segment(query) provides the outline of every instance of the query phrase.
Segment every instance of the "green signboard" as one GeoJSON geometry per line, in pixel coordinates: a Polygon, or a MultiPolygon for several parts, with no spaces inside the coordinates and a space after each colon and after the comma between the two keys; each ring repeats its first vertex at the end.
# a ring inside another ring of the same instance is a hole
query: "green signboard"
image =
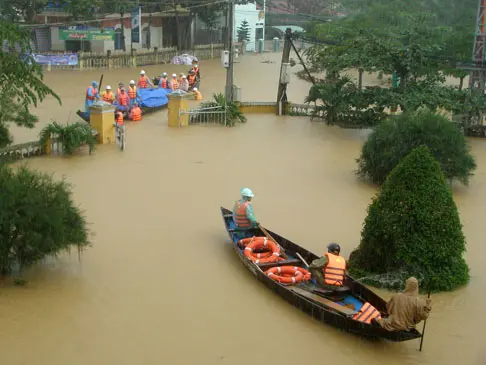
{"type": "Polygon", "coordinates": [[[92,41],[90,40],[97,41],[109,41],[114,40],[114,30],[106,30],[102,31],[98,29],[88,30],[77,30],[63,29],[59,29],[59,40],[85,40],[92,41]]]}

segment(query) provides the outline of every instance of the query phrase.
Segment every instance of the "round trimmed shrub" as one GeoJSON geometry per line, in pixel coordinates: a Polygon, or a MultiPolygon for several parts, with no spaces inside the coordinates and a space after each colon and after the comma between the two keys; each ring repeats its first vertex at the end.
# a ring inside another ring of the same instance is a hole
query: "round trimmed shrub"
{"type": "Polygon", "coordinates": [[[23,269],[50,255],[56,255],[62,251],[74,247],[80,250],[89,245],[87,223],[84,216],[72,200],[69,186],[63,181],[54,181],[51,176],[21,167],[15,171],[6,165],[0,165],[0,220],[0,275],[7,275],[14,269],[23,269]]]}
{"type": "Polygon", "coordinates": [[[447,179],[458,179],[466,186],[476,167],[475,158],[471,155],[469,146],[465,137],[455,125],[445,117],[434,113],[426,109],[422,109],[413,112],[409,112],[391,117],[376,127],[362,148],[361,155],[357,161],[358,165],[357,173],[360,177],[371,180],[372,183],[382,184],[388,175],[410,151],[419,146],[428,146],[433,156],[437,159],[444,174],[447,179]]]}
{"type": "Polygon", "coordinates": [[[423,146],[413,150],[391,173],[368,209],[368,215],[364,223],[360,245],[350,256],[350,271],[357,276],[365,276],[364,283],[396,289],[397,285],[411,275],[422,281],[423,288],[435,291],[452,290],[468,282],[469,276],[469,269],[463,257],[465,250],[465,239],[456,206],[439,164],[434,158],[427,147],[423,146]]]}

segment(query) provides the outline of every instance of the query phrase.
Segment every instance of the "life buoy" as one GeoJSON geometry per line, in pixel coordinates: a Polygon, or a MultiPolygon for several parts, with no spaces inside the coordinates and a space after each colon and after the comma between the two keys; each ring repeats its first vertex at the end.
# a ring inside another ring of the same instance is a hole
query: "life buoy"
{"type": "Polygon", "coordinates": [[[307,281],[311,279],[311,273],[305,269],[300,267],[292,266],[282,266],[278,267],[269,268],[265,273],[267,276],[278,282],[285,284],[289,284],[298,283],[303,281],[307,281]]]}
{"type": "Polygon", "coordinates": [[[265,237],[253,237],[251,238],[243,239],[238,242],[240,245],[245,247],[244,251],[244,255],[253,262],[257,264],[262,263],[275,262],[279,260],[280,252],[280,248],[276,242],[269,240],[265,237]]]}

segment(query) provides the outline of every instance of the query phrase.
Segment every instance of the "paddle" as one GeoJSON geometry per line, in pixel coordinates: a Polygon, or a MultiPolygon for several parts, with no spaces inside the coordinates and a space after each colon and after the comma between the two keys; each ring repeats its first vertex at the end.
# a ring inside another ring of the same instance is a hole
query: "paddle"
{"type": "Polygon", "coordinates": [[[303,257],[302,257],[297,251],[296,254],[302,261],[306,266],[308,269],[309,265],[303,257]]]}
{"type": "Polygon", "coordinates": [[[99,99],[100,97],[100,93],[103,80],[104,74],[102,74],[100,78],[99,84],[98,87],[98,94],[97,98],[99,99]]]}
{"type": "MultiPolygon", "coordinates": [[[[419,351],[420,353],[422,350],[423,342],[424,338],[425,330],[426,329],[427,317],[424,321],[424,323],[422,333],[420,344],[419,351]]],[[[431,292],[429,287],[428,295],[428,299],[430,299],[431,292]]]]}
{"type": "Polygon", "coordinates": [[[284,250],[272,236],[267,232],[265,228],[258,223],[258,226],[262,232],[263,232],[267,239],[272,241],[278,244],[281,250],[280,254],[283,258],[287,260],[288,258],[284,250]]]}

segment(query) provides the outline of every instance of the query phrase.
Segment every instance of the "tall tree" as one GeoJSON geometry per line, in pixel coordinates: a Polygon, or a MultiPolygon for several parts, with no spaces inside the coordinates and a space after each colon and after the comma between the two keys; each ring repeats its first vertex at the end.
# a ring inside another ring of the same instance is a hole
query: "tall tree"
{"type": "Polygon", "coordinates": [[[30,107],[35,106],[48,96],[53,96],[60,102],[59,97],[55,94],[53,90],[43,83],[43,74],[41,66],[37,65],[31,55],[32,51],[29,31],[21,28],[13,23],[0,20],[0,43],[10,45],[10,51],[4,52],[0,47],[0,148],[12,143],[12,139],[8,130],[10,123],[14,123],[19,126],[33,128],[37,118],[29,110],[30,107]],[[16,47],[21,50],[19,54],[16,50],[16,47]]]}
{"type": "Polygon", "coordinates": [[[47,4],[47,0],[38,0],[34,1],[30,0],[2,0],[0,3],[0,17],[10,21],[15,22],[19,21],[21,17],[28,22],[32,22],[36,14],[42,11],[42,10],[47,4]]]}
{"type": "Polygon", "coordinates": [[[250,39],[250,26],[247,20],[245,20],[247,19],[243,20],[239,27],[237,29],[237,36],[238,42],[247,41],[251,40],[250,39]]]}

